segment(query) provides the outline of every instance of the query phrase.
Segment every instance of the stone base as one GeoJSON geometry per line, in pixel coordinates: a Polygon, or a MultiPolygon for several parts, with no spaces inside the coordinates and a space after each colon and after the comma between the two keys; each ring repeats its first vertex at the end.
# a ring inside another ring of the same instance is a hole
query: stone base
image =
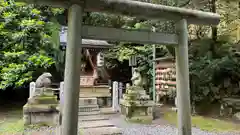
{"type": "Polygon", "coordinates": [[[98,104],[96,96],[95,98],[90,97],[88,98],[79,98],[79,109],[78,114],[80,117],[83,116],[95,115],[99,115],[100,113],[99,105],[98,104]]]}
{"type": "Polygon", "coordinates": [[[57,97],[53,95],[52,95],[51,90],[48,94],[45,90],[45,92],[39,95],[34,96],[28,99],[28,103],[27,104],[23,106],[23,115],[24,125],[38,124],[49,125],[58,125],[59,121],[59,111],[57,108],[58,104],[57,97]]]}
{"type": "Polygon", "coordinates": [[[150,100],[150,96],[146,94],[146,92],[143,88],[139,87],[135,87],[133,86],[127,90],[126,94],[123,95],[123,99],[120,100],[121,113],[127,118],[125,119],[132,122],[145,123],[151,123],[153,119],[153,112],[154,102],[150,100]]]}
{"type": "Polygon", "coordinates": [[[58,125],[59,121],[59,111],[53,107],[48,105],[32,105],[26,104],[23,108],[23,117],[24,125],[38,124],[43,125],[50,125],[48,126],[58,125]]]}
{"type": "Polygon", "coordinates": [[[111,102],[112,102],[110,97],[80,97],[79,100],[79,105],[97,105],[101,108],[102,107],[111,107],[111,102]]]}
{"type": "Polygon", "coordinates": [[[122,115],[124,115],[127,121],[133,122],[144,123],[151,123],[153,119],[153,106],[127,106],[121,105],[121,111],[122,115]]]}

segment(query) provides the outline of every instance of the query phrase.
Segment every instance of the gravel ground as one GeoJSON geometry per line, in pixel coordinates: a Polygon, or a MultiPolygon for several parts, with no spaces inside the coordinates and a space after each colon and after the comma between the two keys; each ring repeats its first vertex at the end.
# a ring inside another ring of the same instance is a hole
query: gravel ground
{"type": "MultiPolygon", "coordinates": [[[[123,118],[114,116],[109,119],[117,126],[123,129],[123,135],[177,135],[177,128],[174,126],[168,124],[164,121],[160,119],[153,121],[153,124],[150,125],[134,124],[126,122],[123,118]]],[[[192,128],[192,135],[240,135],[240,133],[232,133],[234,132],[228,133],[216,133],[204,131],[201,130],[196,128],[192,128]]]]}
{"type": "MultiPolygon", "coordinates": [[[[116,125],[116,127],[122,128],[123,132],[123,135],[177,135],[177,128],[171,125],[170,125],[163,121],[159,119],[154,121],[153,124],[150,125],[134,124],[126,122],[122,117],[112,115],[114,116],[110,116],[110,122],[111,122],[116,125]]],[[[28,133],[23,134],[26,135],[57,135],[56,132],[52,132],[57,130],[53,127],[45,127],[34,131],[28,130],[28,133]]],[[[234,132],[228,133],[216,133],[204,131],[201,130],[196,128],[192,128],[192,135],[240,135],[240,133],[232,133],[234,132]]]]}

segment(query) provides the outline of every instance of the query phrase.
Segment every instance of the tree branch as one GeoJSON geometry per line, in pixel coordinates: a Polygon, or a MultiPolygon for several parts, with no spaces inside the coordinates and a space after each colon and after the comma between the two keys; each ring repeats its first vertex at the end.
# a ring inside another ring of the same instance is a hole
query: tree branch
{"type": "Polygon", "coordinates": [[[188,1],[180,5],[179,6],[179,7],[183,7],[187,6],[190,2],[192,0],[188,0],[188,1]]]}

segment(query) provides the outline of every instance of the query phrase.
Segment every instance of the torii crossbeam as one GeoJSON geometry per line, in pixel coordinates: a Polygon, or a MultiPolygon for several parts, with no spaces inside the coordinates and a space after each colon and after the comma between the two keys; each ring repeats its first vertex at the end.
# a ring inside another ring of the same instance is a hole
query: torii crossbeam
{"type": "Polygon", "coordinates": [[[178,135],[191,135],[191,123],[190,100],[189,76],[188,53],[188,32],[187,25],[190,24],[213,25],[217,25],[220,20],[220,16],[217,14],[175,7],[153,4],[130,0],[16,0],[19,1],[35,4],[41,4],[56,7],[69,8],[68,31],[68,36],[66,54],[66,61],[64,82],[64,98],[63,125],[62,135],[77,135],[78,115],[78,109],[80,73],[80,59],[81,39],[84,35],[84,38],[101,38],[105,40],[112,40],[136,42],[139,41],[146,43],[152,43],[175,44],[176,58],[176,70],[177,74],[176,78],[177,82],[178,115],[178,135]],[[127,30],[120,30],[109,28],[93,28],[82,26],[82,15],[84,11],[105,12],[139,17],[149,19],[163,19],[176,21],[177,31],[177,35],[171,34],[167,36],[160,33],[150,33],[152,32],[145,33],[127,30]],[[105,30],[101,31],[98,30],[105,30]]]}

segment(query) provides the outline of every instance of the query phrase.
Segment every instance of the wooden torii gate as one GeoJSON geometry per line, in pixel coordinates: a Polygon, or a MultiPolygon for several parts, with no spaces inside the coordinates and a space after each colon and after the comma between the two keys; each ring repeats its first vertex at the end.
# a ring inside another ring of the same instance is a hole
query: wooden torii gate
{"type": "Polygon", "coordinates": [[[80,58],[81,38],[96,39],[118,41],[123,41],[139,43],[162,44],[174,45],[176,53],[177,90],[178,106],[178,135],[191,135],[191,123],[189,79],[188,50],[188,30],[187,28],[188,24],[213,25],[217,25],[220,20],[220,16],[216,14],[193,10],[148,3],[130,0],[16,0],[19,1],[34,4],[41,4],[56,7],[68,8],[68,36],[66,54],[66,60],[64,84],[64,100],[65,98],[63,113],[63,125],[62,135],[77,135],[78,127],[78,110],[80,70],[80,58]],[[172,20],[176,22],[177,34],[171,34],[148,32],[144,32],[131,30],[86,26],[82,25],[82,16],[84,11],[104,12],[139,17],[149,19],[160,19],[172,20]]]}

